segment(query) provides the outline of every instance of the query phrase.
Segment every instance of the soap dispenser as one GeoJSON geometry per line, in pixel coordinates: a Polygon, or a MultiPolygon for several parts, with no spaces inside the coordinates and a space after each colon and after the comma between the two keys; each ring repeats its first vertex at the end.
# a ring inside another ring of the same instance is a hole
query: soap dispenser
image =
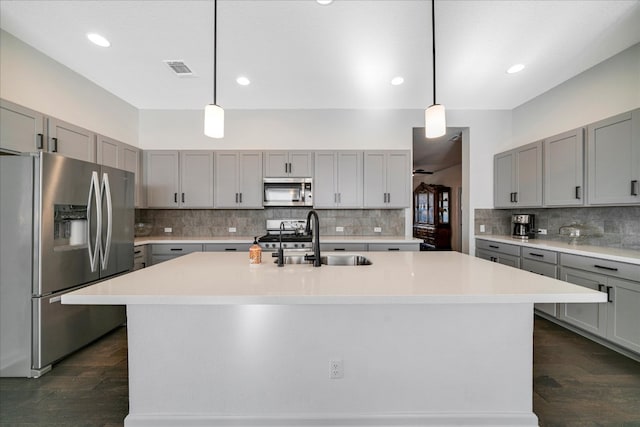
{"type": "Polygon", "coordinates": [[[249,254],[250,264],[252,265],[261,264],[262,250],[260,246],[257,241],[257,236],[256,236],[252,245],[249,250],[249,254]]]}

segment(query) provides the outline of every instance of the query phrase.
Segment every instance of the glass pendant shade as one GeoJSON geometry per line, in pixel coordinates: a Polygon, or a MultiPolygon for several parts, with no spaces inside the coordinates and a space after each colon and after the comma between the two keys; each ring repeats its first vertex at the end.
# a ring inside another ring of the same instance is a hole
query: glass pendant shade
{"type": "Polygon", "coordinates": [[[224,110],[219,106],[214,104],[210,104],[205,107],[204,130],[205,135],[209,137],[216,138],[224,138],[224,110]]]}
{"type": "Polygon", "coordinates": [[[425,111],[425,134],[426,138],[435,138],[440,137],[446,134],[446,126],[445,109],[443,105],[439,104],[435,104],[428,107],[425,111]]]}

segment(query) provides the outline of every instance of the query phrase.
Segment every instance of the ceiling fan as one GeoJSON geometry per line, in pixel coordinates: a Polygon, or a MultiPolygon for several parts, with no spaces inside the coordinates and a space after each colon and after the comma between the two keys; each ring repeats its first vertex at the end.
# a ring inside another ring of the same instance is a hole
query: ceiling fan
{"type": "Polygon", "coordinates": [[[434,173],[433,171],[427,171],[423,169],[414,169],[413,172],[414,176],[415,174],[419,174],[430,175],[434,173]]]}

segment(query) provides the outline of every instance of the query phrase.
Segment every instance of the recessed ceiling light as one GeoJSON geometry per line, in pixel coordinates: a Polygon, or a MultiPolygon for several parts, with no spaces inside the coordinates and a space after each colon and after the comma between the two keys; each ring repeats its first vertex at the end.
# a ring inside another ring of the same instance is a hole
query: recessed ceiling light
{"type": "Polygon", "coordinates": [[[521,71],[525,68],[525,65],[521,64],[514,64],[516,65],[512,65],[507,71],[507,73],[512,74],[517,73],[521,71]]]}
{"type": "Polygon", "coordinates": [[[99,34],[95,33],[88,33],[87,36],[88,39],[95,44],[101,47],[110,47],[111,44],[106,38],[99,34]]]}
{"type": "Polygon", "coordinates": [[[237,78],[236,81],[239,85],[246,86],[250,84],[250,80],[247,77],[241,76],[237,78]]]}
{"type": "Polygon", "coordinates": [[[332,3],[334,1],[332,0],[316,0],[318,4],[323,5],[328,5],[332,3]]]}
{"type": "Polygon", "coordinates": [[[391,80],[391,84],[395,86],[400,85],[404,83],[404,78],[400,76],[396,76],[391,80]]]}

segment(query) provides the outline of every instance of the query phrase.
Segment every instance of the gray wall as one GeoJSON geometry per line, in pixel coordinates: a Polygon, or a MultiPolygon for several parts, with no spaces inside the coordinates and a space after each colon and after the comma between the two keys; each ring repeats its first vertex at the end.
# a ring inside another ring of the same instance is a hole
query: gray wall
{"type": "Polygon", "coordinates": [[[497,209],[475,209],[475,236],[488,235],[511,235],[511,215],[517,213],[528,213],[535,214],[536,228],[547,229],[548,235],[539,235],[535,238],[554,240],[569,241],[568,237],[560,236],[558,229],[562,226],[578,223],[592,227],[598,231],[599,237],[581,238],[579,244],[640,250],[640,206],[630,206],[626,207],[590,207],[568,208],[528,209],[509,210],[497,209]],[[485,224],[485,233],[480,233],[480,224],[485,224]]]}

